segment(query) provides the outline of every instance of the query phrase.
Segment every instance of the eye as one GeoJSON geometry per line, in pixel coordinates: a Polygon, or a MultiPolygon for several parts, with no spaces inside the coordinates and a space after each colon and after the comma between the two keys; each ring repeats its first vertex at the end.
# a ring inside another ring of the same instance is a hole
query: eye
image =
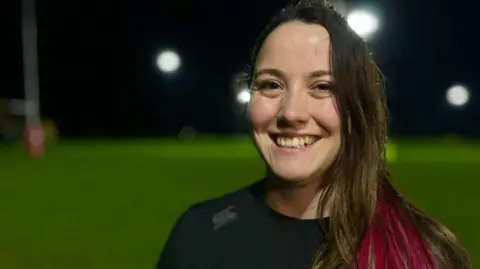
{"type": "Polygon", "coordinates": [[[321,83],[314,84],[314,85],[312,88],[312,95],[316,96],[314,97],[323,98],[328,97],[332,95],[334,87],[332,83],[325,82],[321,82],[321,83]]]}
{"type": "Polygon", "coordinates": [[[284,87],[283,87],[281,83],[271,79],[266,79],[264,80],[260,80],[254,83],[253,88],[252,90],[266,97],[271,98],[275,98],[281,95],[283,91],[282,91],[284,87]]]}
{"type": "Polygon", "coordinates": [[[272,80],[260,80],[254,84],[253,91],[255,91],[264,96],[270,98],[275,98],[281,95],[283,87],[282,84],[276,81],[272,80]]]}
{"type": "Polygon", "coordinates": [[[280,84],[274,81],[270,81],[269,80],[265,81],[260,81],[256,83],[254,89],[260,91],[268,91],[277,90],[281,89],[281,88],[280,84]]]}
{"type": "Polygon", "coordinates": [[[320,83],[321,84],[318,84],[314,87],[318,90],[325,91],[330,91],[332,89],[332,85],[329,83],[320,83]]]}

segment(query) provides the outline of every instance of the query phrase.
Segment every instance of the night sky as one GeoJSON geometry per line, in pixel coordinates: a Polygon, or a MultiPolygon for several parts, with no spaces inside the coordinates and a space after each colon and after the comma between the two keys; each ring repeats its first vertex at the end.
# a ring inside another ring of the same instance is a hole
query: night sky
{"type": "MultiPolygon", "coordinates": [[[[41,108],[43,116],[53,119],[64,136],[149,136],[176,135],[182,126],[189,125],[204,133],[232,133],[246,131],[246,124],[241,110],[230,87],[233,76],[248,64],[255,39],[274,13],[287,2],[282,0],[242,1],[199,0],[195,1],[86,0],[38,0],[38,7],[41,108]],[[182,58],[182,66],[177,74],[168,76],[161,74],[155,66],[155,55],[164,48],[176,50],[182,58]]],[[[392,135],[411,136],[427,136],[453,134],[480,137],[480,25],[478,21],[480,4],[472,0],[421,0],[347,1],[349,7],[368,7],[378,12],[381,23],[379,31],[370,42],[375,58],[388,79],[388,94],[390,106],[392,135]],[[462,83],[471,90],[471,102],[464,108],[451,108],[445,100],[445,90],[454,83],[462,83]]],[[[23,98],[22,52],[21,41],[20,1],[9,1],[0,8],[2,20],[2,64],[0,97],[23,98]]]]}

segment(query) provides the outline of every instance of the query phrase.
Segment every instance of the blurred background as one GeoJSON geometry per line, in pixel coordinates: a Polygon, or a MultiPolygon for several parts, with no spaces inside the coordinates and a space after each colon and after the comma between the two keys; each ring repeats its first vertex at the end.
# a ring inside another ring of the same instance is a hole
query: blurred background
{"type": "MultiPolygon", "coordinates": [[[[145,1],[15,0],[2,3],[0,9],[1,24],[2,64],[0,91],[0,268],[15,269],[105,268],[110,269],[153,268],[174,221],[192,203],[217,196],[246,185],[261,178],[264,168],[248,138],[245,109],[249,96],[244,85],[235,83],[235,76],[245,70],[255,40],[272,15],[286,4],[287,0],[239,1],[202,0],[185,2],[169,0],[145,1]]],[[[480,268],[480,216],[478,195],[480,167],[480,60],[477,15],[480,5],[475,1],[386,0],[382,1],[346,0],[333,2],[346,17],[351,27],[369,43],[375,58],[388,79],[387,92],[391,117],[388,155],[395,183],[410,199],[451,228],[469,250],[476,268],[480,268]]]]}

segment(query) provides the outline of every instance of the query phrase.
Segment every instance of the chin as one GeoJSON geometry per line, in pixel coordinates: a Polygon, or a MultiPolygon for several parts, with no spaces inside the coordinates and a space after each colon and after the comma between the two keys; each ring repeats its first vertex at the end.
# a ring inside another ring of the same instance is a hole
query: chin
{"type": "Polygon", "coordinates": [[[287,165],[279,166],[281,167],[276,167],[276,165],[272,165],[274,166],[270,166],[270,170],[275,176],[283,181],[291,183],[304,183],[308,182],[314,178],[314,173],[308,169],[302,169],[298,167],[291,167],[287,165]]]}

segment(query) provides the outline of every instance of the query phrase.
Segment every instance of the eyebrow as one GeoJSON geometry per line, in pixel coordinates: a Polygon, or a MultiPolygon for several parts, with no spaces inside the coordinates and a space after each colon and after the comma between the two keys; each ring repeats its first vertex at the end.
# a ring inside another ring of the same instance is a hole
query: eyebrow
{"type": "MultiPolygon", "coordinates": [[[[286,74],[280,70],[279,69],[271,68],[264,68],[257,71],[256,71],[253,77],[255,79],[259,76],[266,74],[269,75],[275,76],[284,79],[286,78],[286,74]]],[[[320,77],[327,76],[331,76],[331,71],[327,70],[316,70],[312,72],[309,75],[310,78],[320,77]]]]}

